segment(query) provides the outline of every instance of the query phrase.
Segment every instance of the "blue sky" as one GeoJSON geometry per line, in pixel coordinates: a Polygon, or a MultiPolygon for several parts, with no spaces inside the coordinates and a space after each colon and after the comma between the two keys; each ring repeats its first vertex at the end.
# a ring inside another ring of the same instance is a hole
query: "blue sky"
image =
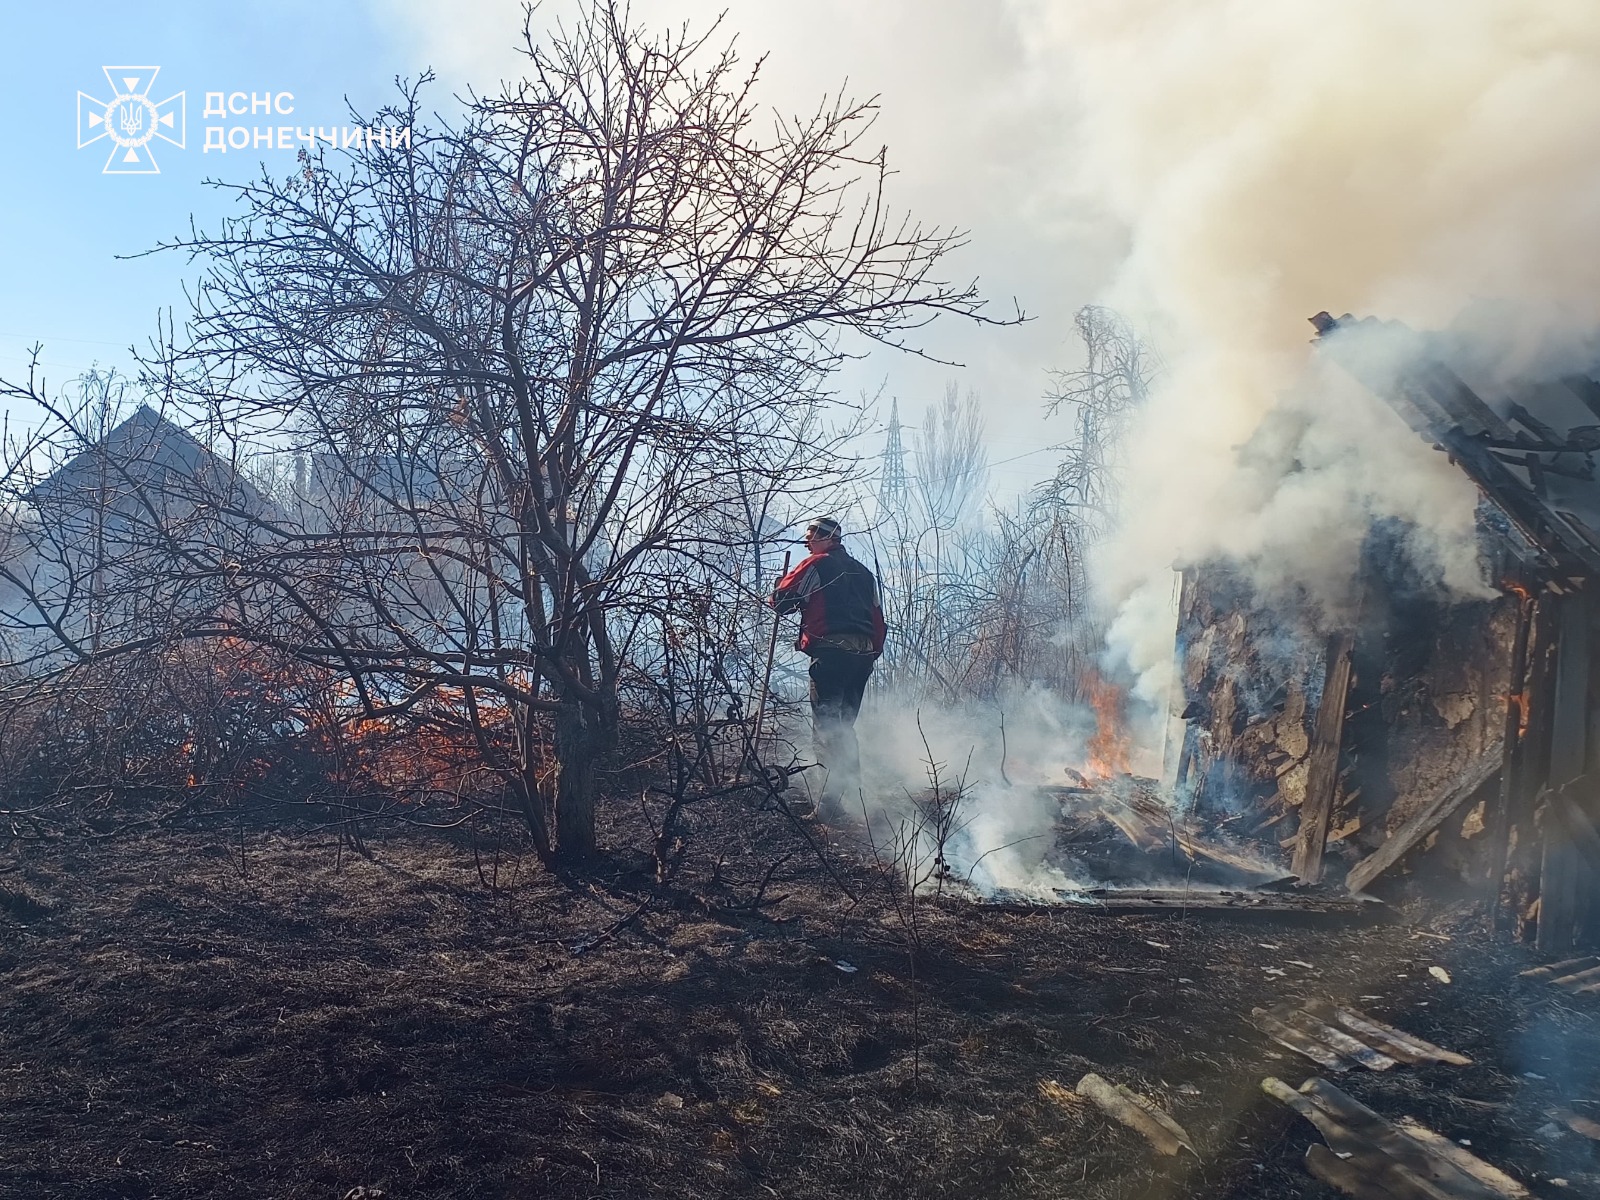
{"type": "MultiPolygon", "coordinates": [[[[1,83],[4,111],[11,112],[8,184],[0,189],[0,257],[5,285],[0,291],[0,375],[15,381],[26,372],[27,347],[37,340],[52,390],[92,364],[126,365],[129,344],[143,344],[155,331],[158,312],[169,305],[182,320],[184,283],[197,269],[176,253],[126,259],[186,231],[191,214],[204,228],[228,210],[227,198],[204,179],[242,180],[256,173],[264,159],[279,174],[293,168],[294,151],[203,153],[203,109],[206,91],[293,92],[294,115],[269,118],[273,124],[348,125],[346,99],[363,109],[373,109],[393,95],[392,77],[419,69],[394,21],[363,4],[316,4],[293,0],[269,5],[163,0],[159,2],[16,6],[6,16],[12,60],[1,83]],[[186,149],[152,141],[159,175],[106,175],[107,140],[77,149],[77,92],[108,99],[104,65],[160,66],[150,97],[157,102],[183,90],[187,104],[186,149]]],[[[229,123],[267,122],[247,115],[229,123]]]]}
{"type": "MultiPolygon", "coordinates": [[[[286,175],[294,166],[294,150],[204,153],[206,92],[293,93],[293,115],[228,117],[227,125],[345,126],[349,104],[368,112],[394,97],[393,77],[438,69],[429,107],[449,112],[465,83],[486,91],[518,68],[518,0],[339,0],[248,3],[192,0],[96,1],[89,4],[12,6],[5,19],[13,59],[0,84],[10,123],[9,171],[0,198],[0,378],[21,380],[34,341],[52,393],[92,365],[128,367],[130,344],[145,345],[167,307],[180,323],[187,309],[182,286],[199,271],[176,253],[129,259],[198,225],[214,229],[230,202],[204,180],[243,181],[261,166],[286,175]],[[107,100],[106,65],[159,66],[151,100],[186,93],[186,149],[152,141],[159,175],[103,175],[108,143],[77,149],[78,91],[107,100]]],[[[985,0],[806,0],[634,0],[635,17],[652,26],[707,26],[726,10],[720,31],[737,38],[745,62],[767,54],[762,96],[781,109],[806,110],[837,89],[881,99],[878,135],[891,147],[892,200],[930,223],[972,231],[971,244],[951,265],[951,276],[979,279],[1002,312],[1016,299],[1038,320],[1021,330],[976,330],[941,321],[922,343],[934,353],[967,364],[958,370],[880,352],[843,373],[836,386],[845,397],[883,391],[911,421],[951,383],[982,394],[989,417],[992,459],[1006,459],[1010,486],[1021,486],[1020,468],[1048,471],[1051,457],[1039,448],[1062,433],[1040,425],[1040,401],[1052,367],[1071,365],[1076,351],[1070,315],[1092,297],[1121,248],[1079,210],[1061,206],[1048,133],[1060,125],[1061,109],[1008,6],[985,0]]]]}

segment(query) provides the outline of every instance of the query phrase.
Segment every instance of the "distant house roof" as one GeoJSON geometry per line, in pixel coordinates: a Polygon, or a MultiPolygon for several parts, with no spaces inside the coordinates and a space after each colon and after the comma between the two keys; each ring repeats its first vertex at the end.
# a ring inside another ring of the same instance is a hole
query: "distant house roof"
{"type": "Polygon", "coordinates": [[[207,500],[224,502],[252,512],[267,512],[273,505],[231,465],[194,437],[146,405],[141,405],[134,414],[116,426],[99,442],[77,454],[24,496],[35,508],[55,510],[134,499],[135,495],[180,499],[195,503],[207,500]]]}
{"type": "Polygon", "coordinates": [[[1600,447],[1600,424],[1567,424],[1572,415],[1591,415],[1600,422],[1600,382],[1586,374],[1567,374],[1554,379],[1520,384],[1491,407],[1457,374],[1433,340],[1397,322],[1345,315],[1336,319],[1325,312],[1311,318],[1321,349],[1393,408],[1426,441],[1447,453],[1503,519],[1495,524],[1507,545],[1527,567],[1550,577],[1600,574],[1600,484],[1596,480],[1593,456],[1600,447]]]}

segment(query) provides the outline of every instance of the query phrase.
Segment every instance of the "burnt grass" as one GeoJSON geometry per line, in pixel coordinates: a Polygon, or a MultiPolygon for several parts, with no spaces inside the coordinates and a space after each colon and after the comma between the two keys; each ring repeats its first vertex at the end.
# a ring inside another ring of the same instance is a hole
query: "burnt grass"
{"type": "Polygon", "coordinates": [[[1249,1025],[1252,1006],[1335,998],[1474,1058],[1472,1067],[1415,1066],[1338,1077],[1339,1086],[1390,1117],[1411,1114],[1549,1196],[1600,1195],[1595,1144],[1549,1124],[1553,1106],[1600,1118],[1600,1006],[1515,977],[1534,953],[1490,939],[1471,900],[1401,901],[1378,919],[1014,912],[950,901],[920,906],[916,953],[905,920],[848,830],[808,825],[859,900],[852,901],[794,828],[774,813],[697,813],[686,868],[668,889],[651,890],[639,857],[616,851],[583,881],[553,879],[513,839],[369,822],[364,858],[314,822],[217,819],[117,834],[0,841],[0,1197],[336,1197],[361,1184],[393,1197],[915,1196],[1332,1198],[1301,1166],[1313,1129],[1259,1092],[1267,1074],[1297,1085],[1317,1072],[1249,1025]],[[1043,1083],[1072,1087],[1089,1070],[1158,1100],[1192,1133],[1201,1157],[1159,1161],[1136,1135],[1043,1083]],[[757,909],[748,906],[762,876],[785,854],[757,909]]]}

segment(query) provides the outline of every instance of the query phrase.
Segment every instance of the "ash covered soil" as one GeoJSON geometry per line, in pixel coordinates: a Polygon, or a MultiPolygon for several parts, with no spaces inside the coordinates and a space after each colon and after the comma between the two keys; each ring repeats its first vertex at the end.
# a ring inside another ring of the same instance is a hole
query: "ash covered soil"
{"type": "Polygon", "coordinates": [[[0,1197],[336,1197],[361,1184],[393,1197],[915,1196],[1319,1198],[1336,1196],[1301,1166],[1313,1129],[1258,1091],[1267,1074],[1297,1085],[1318,1072],[1250,1026],[1250,1009],[1295,1000],[1338,1000],[1475,1059],[1469,1068],[1434,1065],[1337,1076],[1339,1086],[1392,1119],[1409,1113],[1550,1197],[1600,1195],[1597,1144],[1551,1125],[1554,1106],[1600,1119],[1600,1005],[1517,977],[1537,956],[1491,940],[1470,903],[1401,906],[1381,919],[1009,912],[950,902],[921,906],[914,957],[905,915],[867,864],[851,859],[848,830],[808,829],[833,844],[852,902],[790,826],[745,812],[699,822],[691,868],[634,920],[595,943],[650,893],[637,864],[613,857],[598,884],[562,884],[507,845],[397,825],[368,836],[365,859],[315,829],[212,827],[0,844],[0,1197]],[[1138,1136],[1044,1083],[1072,1086],[1089,1070],[1158,1100],[1190,1130],[1201,1158],[1158,1161],[1138,1136]],[[768,866],[786,853],[756,911],[747,906],[768,866]]]}

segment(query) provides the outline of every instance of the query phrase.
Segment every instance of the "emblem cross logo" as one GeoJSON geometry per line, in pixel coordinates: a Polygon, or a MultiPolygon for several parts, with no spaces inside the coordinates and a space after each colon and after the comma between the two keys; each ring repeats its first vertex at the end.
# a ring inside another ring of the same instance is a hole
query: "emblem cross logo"
{"type": "Polygon", "coordinates": [[[186,95],[181,91],[156,104],[149,96],[160,67],[106,66],[102,67],[112,92],[111,100],[103,101],[78,91],[78,149],[109,137],[111,149],[102,174],[154,174],[160,171],[149,144],[158,137],[182,149],[185,145],[186,95]]]}

